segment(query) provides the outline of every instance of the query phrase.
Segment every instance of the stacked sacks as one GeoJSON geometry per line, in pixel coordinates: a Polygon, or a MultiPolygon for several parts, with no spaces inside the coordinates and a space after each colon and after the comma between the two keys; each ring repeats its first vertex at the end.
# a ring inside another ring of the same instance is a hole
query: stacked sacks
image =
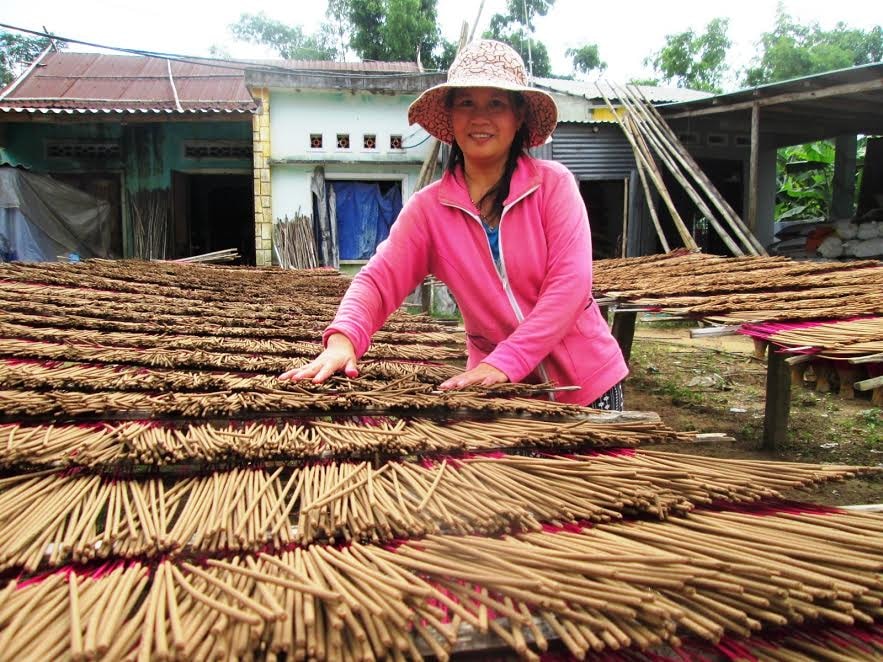
{"type": "Polygon", "coordinates": [[[854,257],[862,259],[883,256],[883,223],[863,217],[859,219],[844,219],[834,222],[834,233],[828,236],[819,246],[817,252],[825,258],[854,257]]]}

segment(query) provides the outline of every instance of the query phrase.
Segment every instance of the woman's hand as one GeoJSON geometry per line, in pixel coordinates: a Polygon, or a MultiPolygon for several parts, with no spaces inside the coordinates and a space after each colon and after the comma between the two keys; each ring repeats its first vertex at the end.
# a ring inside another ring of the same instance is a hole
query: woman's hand
{"type": "Polygon", "coordinates": [[[357,361],[352,343],[344,334],[335,333],[328,337],[325,350],[315,359],[304,367],[289,370],[278,377],[282,380],[290,380],[311,379],[313,383],[322,383],[335,373],[342,371],[347,377],[352,378],[358,377],[357,361]]]}
{"type": "Polygon", "coordinates": [[[439,388],[443,390],[455,390],[464,388],[476,384],[486,386],[509,382],[507,375],[498,369],[486,363],[479,363],[479,365],[472,369],[459,374],[447,380],[441,384],[439,388]]]}

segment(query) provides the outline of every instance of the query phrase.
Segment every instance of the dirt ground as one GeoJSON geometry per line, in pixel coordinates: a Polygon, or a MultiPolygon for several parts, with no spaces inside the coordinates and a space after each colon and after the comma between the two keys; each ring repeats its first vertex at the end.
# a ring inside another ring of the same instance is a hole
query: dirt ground
{"type": "Polygon", "coordinates": [[[631,373],[625,384],[626,407],[633,410],[656,411],[665,423],[677,429],[725,433],[735,439],[731,441],[661,447],[665,449],[725,458],[760,458],[799,462],[858,465],[880,467],[880,474],[788,493],[787,497],[828,505],[883,504],[883,410],[872,405],[867,395],[850,400],[833,393],[817,393],[810,382],[792,385],[791,411],[787,443],[773,452],[761,449],[764,409],[765,362],[754,355],[754,344],[750,338],[738,335],[690,339],[688,327],[672,323],[639,321],[631,355],[631,373]]]}

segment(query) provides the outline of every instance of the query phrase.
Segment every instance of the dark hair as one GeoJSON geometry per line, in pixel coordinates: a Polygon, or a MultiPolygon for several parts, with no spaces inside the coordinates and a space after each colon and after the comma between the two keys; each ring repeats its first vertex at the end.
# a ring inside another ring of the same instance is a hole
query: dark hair
{"type": "MultiPolygon", "coordinates": [[[[504,170],[499,180],[477,201],[479,208],[489,196],[492,200],[491,212],[487,217],[491,219],[500,219],[505,201],[509,194],[511,179],[517,164],[518,159],[526,150],[528,144],[529,134],[526,121],[525,120],[516,132],[508,154],[504,170]]],[[[456,141],[452,140],[450,151],[446,167],[448,171],[453,173],[459,165],[464,164],[464,155],[456,141]]],[[[526,117],[527,107],[524,96],[517,92],[510,91],[509,95],[513,106],[516,111],[524,111],[526,117]]],[[[450,110],[453,104],[453,99],[457,88],[453,88],[448,94],[445,101],[445,107],[450,110]]]]}

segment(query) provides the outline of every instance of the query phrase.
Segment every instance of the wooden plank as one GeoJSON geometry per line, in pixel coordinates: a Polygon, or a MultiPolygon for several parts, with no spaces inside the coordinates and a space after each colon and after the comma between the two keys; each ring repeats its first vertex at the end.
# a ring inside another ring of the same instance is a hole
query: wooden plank
{"type": "Polygon", "coordinates": [[[765,450],[773,450],[781,446],[787,439],[788,422],[790,410],[790,397],[791,375],[790,368],[784,360],[784,356],[771,347],[768,356],[763,440],[762,445],[765,450]]]}
{"type": "Polygon", "coordinates": [[[690,334],[691,338],[712,337],[732,335],[736,335],[741,325],[724,325],[722,326],[715,326],[700,328],[690,329],[690,334]]]}
{"type": "Polygon", "coordinates": [[[637,314],[637,312],[618,312],[614,316],[612,331],[614,337],[619,345],[626,363],[630,361],[630,354],[634,337],[637,314]]]}
{"type": "Polygon", "coordinates": [[[852,385],[856,390],[865,391],[872,390],[879,387],[883,387],[883,375],[856,382],[852,385]]]}

